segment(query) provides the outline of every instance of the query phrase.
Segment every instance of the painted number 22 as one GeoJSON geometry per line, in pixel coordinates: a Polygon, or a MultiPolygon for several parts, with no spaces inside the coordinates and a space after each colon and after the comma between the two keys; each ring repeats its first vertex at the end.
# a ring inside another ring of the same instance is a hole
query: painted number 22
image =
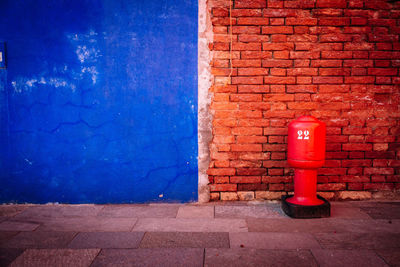
{"type": "Polygon", "coordinates": [[[303,140],[301,139],[308,140],[309,138],[309,132],[310,131],[306,130],[304,132],[300,130],[296,133],[298,133],[298,135],[297,139],[303,140]]]}

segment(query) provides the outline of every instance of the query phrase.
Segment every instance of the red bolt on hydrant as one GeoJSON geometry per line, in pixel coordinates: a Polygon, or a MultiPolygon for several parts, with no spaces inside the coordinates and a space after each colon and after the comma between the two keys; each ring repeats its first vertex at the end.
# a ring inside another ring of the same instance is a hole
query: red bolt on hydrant
{"type": "Polygon", "coordinates": [[[330,216],[330,205],[328,201],[316,194],[317,184],[317,168],[322,167],[325,159],[325,145],[326,127],[324,123],[311,116],[302,116],[293,121],[289,124],[288,135],[288,162],[291,167],[295,168],[294,185],[294,196],[282,196],[282,208],[289,217],[300,218],[317,218],[330,216]]]}

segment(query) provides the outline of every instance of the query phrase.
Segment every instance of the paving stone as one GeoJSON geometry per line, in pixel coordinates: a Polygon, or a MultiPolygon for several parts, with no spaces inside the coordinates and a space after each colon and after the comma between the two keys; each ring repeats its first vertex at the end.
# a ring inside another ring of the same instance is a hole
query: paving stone
{"type": "Polygon", "coordinates": [[[16,260],[11,263],[10,267],[25,266],[51,267],[58,266],[63,266],[86,267],[90,265],[98,253],[99,253],[100,249],[83,249],[79,250],[69,249],[28,249],[19,256],[16,260]]]}
{"type": "Polygon", "coordinates": [[[158,232],[225,232],[248,232],[247,226],[245,220],[241,219],[207,219],[203,218],[193,219],[159,219],[146,218],[142,219],[139,219],[135,226],[134,225],[133,231],[158,232]]]}
{"type": "Polygon", "coordinates": [[[11,204],[13,205],[0,205],[0,217],[12,217],[18,214],[26,209],[31,206],[25,205],[17,205],[11,204]]]}
{"type": "Polygon", "coordinates": [[[175,266],[203,266],[203,261],[204,249],[192,248],[161,248],[159,249],[104,249],[96,258],[91,266],[158,266],[162,267],[175,266]]]}
{"type": "Polygon", "coordinates": [[[0,266],[7,266],[13,261],[21,254],[22,254],[24,250],[22,249],[16,249],[4,248],[0,248],[0,266]]]}
{"type": "Polygon", "coordinates": [[[175,218],[179,209],[180,205],[124,205],[120,206],[108,205],[97,215],[103,217],[111,217],[115,218],[119,217],[132,218],[175,218]]]}
{"type": "Polygon", "coordinates": [[[339,233],[335,234],[319,233],[313,234],[323,248],[330,249],[383,249],[400,248],[400,234],[388,233],[339,233]]]}
{"type": "Polygon", "coordinates": [[[329,218],[333,218],[356,219],[368,219],[372,218],[365,212],[360,210],[362,209],[355,207],[342,206],[336,205],[332,205],[331,208],[331,217],[329,218]]]}
{"type": "Polygon", "coordinates": [[[386,263],[387,263],[391,266],[396,267],[400,267],[400,249],[387,249],[383,250],[379,250],[375,252],[384,259],[386,263]]]}
{"type": "Polygon", "coordinates": [[[205,251],[205,262],[204,266],[214,266],[218,267],[223,266],[262,266],[295,266],[299,267],[304,266],[318,266],[309,250],[275,250],[253,249],[248,249],[244,248],[238,249],[215,249],[207,248],[205,251]]]}
{"type": "Polygon", "coordinates": [[[137,219],[133,218],[113,218],[91,217],[84,218],[53,218],[43,223],[37,230],[40,231],[64,231],[87,232],[117,232],[115,231],[123,232],[127,232],[131,231],[137,219]]]}
{"type": "Polygon", "coordinates": [[[372,207],[361,207],[361,210],[368,214],[371,218],[376,219],[400,219],[400,206],[398,205],[384,205],[386,206],[372,207]]]}
{"type": "Polygon", "coordinates": [[[72,240],[68,246],[70,248],[138,248],[144,234],[143,232],[83,232],[85,233],[80,233],[72,240]]]}
{"type": "Polygon", "coordinates": [[[0,245],[3,241],[4,242],[10,239],[14,236],[20,232],[14,231],[0,231],[0,245]]]}
{"type": "Polygon", "coordinates": [[[215,232],[213,233],[185,232],[147,232],[144,237],[140,245],[141,248],[155,248],[159,247],[174,248],[180,247],[195,248],[229,248],[229,233],[219,233],[215,232]]]}
{"type": "Polygon", "coordinates": [[[256,219],[250,218],[245,221],[247,221],[249,232],[288,232],[311,233],[329,233],[352,232],[366,233],[375,232],[400,233],[400,220],[381,220],[365,219],[367,220],[359,219],[336,219],[332,218],[312,219],[256,219]]]}
{"type": "Polygon", "coordinates": [[[8,240],[8,241],[1,243],[1,247],[10,248],[65,248],[69,242],[73,239],[76,233],[72,232],[45,232],[35,231],[33,232],[21,232],[8,240]]]}
{"type": "Polygon", "coordinates": [[[16,219],[20,219],[45,218],[53,218],[76,217],[87,217],[96,216],[104,206],[100,205],[90,205],[84,204],[86,205],[42,205],[32,206],[27,208],[22,212],[15,216],[16,219]]]}
{"type": "Polygon", "coordinates": [[[179,218],[214,218],[214,206],[204,206],[190,205],[180,206],[176,217],[179,218]]]}
{"type": "Polygon", "coordinates": [[[336,229],[334,225],[330,223],[330,219],[286,219],[258,219],[250,218],[246,220],[248,225],[249,232],[278,232],[301,233],[328,232],[334,232],[336,229]]]}
{"type": "Polygon", "coordinates": [[[39,224],[37,223],[31,222],[27,222],[15,221],[7,220],[0,223],[0,231],[32,231],[39,227],[39,224]]]}
{"type": "Polygon", "coordinates": [[[359,219],[350,220],[346,219],[335,219],[337,220],[332,219],[330,222],[331,225],[334,225],[336,232],[344,232],[367,233],[400,233],[400,220],[379,220],[369,219],[365,220],[359,219]]]}
{"type": "Polygon", "coordinates": [[[364,266],[372,266],[376,267],[383,266],[388,266],[374,251],[370,250],[332,250],[312,249],[312,253],[318,263],[322,267],[335,267],[339,266],[343,267],[364,266]]]}
{"type": "Polygon", "coordinates": [[[218,218],[282,218],[286,217],[280,210],[270,207],[266,205],[254,205],[250,206],[215,206],[215,217],[218,218]]]}
{"type": "Polygon", "coordinates": [[[230,241],[230,248],[238,248],[242,247],[247,248],[272,249],[302,249],[321,248],[319,244],[311,234],[301,233],[258,233],[253,232],[249,233],[229,233],[230,241]]]}

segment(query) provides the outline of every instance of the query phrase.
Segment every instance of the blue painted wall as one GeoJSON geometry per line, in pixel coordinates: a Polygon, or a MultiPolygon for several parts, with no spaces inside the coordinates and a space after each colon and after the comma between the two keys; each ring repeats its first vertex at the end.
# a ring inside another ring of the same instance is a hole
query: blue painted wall
{"type": "Polygon", "coordinates": [[[0,70],[1,145],[0,162],[0,202],[118,203],[168,201],[197,201],[197,1],[182,0],[0,0],[0,41],[7,42],[8,68],[0,70]]]}

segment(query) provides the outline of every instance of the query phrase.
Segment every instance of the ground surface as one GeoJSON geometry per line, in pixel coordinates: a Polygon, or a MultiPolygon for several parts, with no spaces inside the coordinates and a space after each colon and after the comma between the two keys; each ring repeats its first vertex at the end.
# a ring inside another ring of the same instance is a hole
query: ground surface
{"type": "Polygon", "coordinates": [[[332,202],[331,217],[323,219],[291,219],[282,213],[279,202],[268,202],[189,204],[109,205],[0,205],[0,266],[178,266],[386,266],[400,266],[400,201],[368,201],[366,202],[332,202]]]}

